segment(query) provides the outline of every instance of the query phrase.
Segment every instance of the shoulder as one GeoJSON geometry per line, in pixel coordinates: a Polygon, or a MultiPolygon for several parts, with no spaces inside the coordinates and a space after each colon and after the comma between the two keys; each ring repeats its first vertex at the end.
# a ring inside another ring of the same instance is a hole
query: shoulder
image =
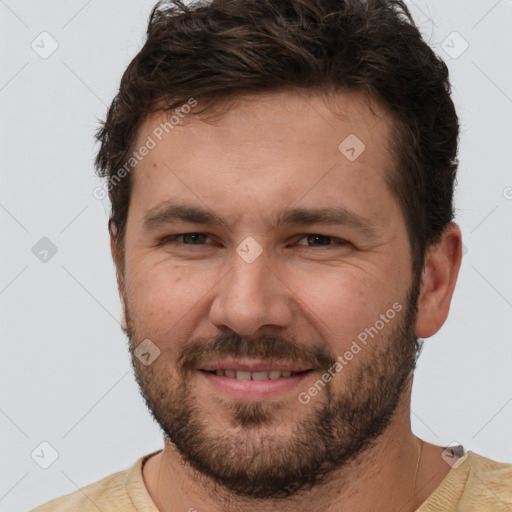
{"type": "Polygon", "coordinates": [[[155,510],[145,487],[142,475],[142,466],[147,459],[154,454],[150,454],[140,458],[128,469],[114,473],[102,479],[87,485],[69,494],[56,498],[33,509],[29,512],[97,512],[101,510],[108,512],[135,512],[139,510],[155,510]]]}
{"type": "Polygon", "coordinates": [[[479,487],[483,493],[490,494],[494,494],[496,498],[501,498],[508,505],[512,505],[512,464],[495,461],[473,452],[469,451],[468,456],[470,467],[466,488],[470,489],[479,487]]]}
{"type": "Polygon", "coordinates": [[[462,510],[466,512],[480,512],[484,510],[490,512],[508,511],[512,510],[512,464],[508,463],[498,462],[473,452],[469,450],[453,467],[439,487],[418,510],[422,512],[448,512],[462,510]]]}
{"type": "Polygon", "coordinates": [[[459,509],[463,510],[479,512],[483,510],[491,512],[508,511],[512,510],[512,464],[495,461],[471,451],[468,454],[469,470],[464,490],[459,501],[459,509]]]}

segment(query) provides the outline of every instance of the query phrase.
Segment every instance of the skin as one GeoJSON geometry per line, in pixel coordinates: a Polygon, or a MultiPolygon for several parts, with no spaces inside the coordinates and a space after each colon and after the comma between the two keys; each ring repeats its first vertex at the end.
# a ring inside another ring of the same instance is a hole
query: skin
{"type": "MultiPolygon", "coordinates": [[[[115,231],[111,233],[112,256],[118,267],[118,284],[133,343],[150,338],[162,352],[151,366],[138,368],[141,375],[170,376],[171,387],[180,350],[191,339],[209,340],[220,334],[233,333],[252,339],[264,333],[277,333],[305,346],[316,343],[333,356],[344,354],[358,334],[371,325],[397,301],[404,305],[412,280],[410,247],[403,214],[383,178],[394,163],[387,146],[392,122],[380,105],[360,92],[336,93],[336,116],[321,96],[304,96],[298,93],[265,93],[243,98],[215,121],[205,122],[191,116],[165,136],[136,167],[127,224],[125,268],[120,268],[115,231]],[[355,228],[334,225],[286,226],[272,229],[272,219],[283,207],[312,207],[342,206],[368,219],[377,232],[371,238],[355,228]],[[150,231],[144,229],[143,216],[165,200],[209,208],[232,224],[233,228],[179,222],[150,231]],[[349,134],[355,134],[367,147],[352,163],[337,148],[349,134]],[[186,233],[207,233],[207,242],[194,246],[174,243],[158,244],[165,237],[186,233]],[[249,265],[235,250],[250,235],[262,248],[261,254],[249,265]],[[307,234],[319,234],[349,241],[350,245],[308,245],[307,234]]],[[[358,456],[339,467],[328,482],[286,499],[246,500],[212,484],[185,463],[173,444],[166,439],[163,451],[149,459],[142,469],[147,490],[160,511],[302,510],[315,511],[414,511],[427,499],[451,469],[440,456],[444,448],[420,441],[410,430],[412,371],[385,431],[358,456]]],[[[257,441],[266,437],[285,444],[298,422],[312,415],[313,407],[326,401],[327,392],[319,392],[306,406],[297,400],[298,392],[309,389],[320,375],[311,373],[299,387],[269,400],[280,418],[256,430],[233,425],[233,405],[197,376],[190,379],[190,391],[212,436],[229,430],[231,438],[257,441]]],[[[426,338],[436,333],[446,320],[461,261],[461,232],[455,223],[448,224],[439,243],[428,249],[413,327],[417,337],[426,338]]],[[[379,361],[375,359],[390,342],[396,317],[379,332],[379,345],[368,345],[331,382],[333,396],[352,396],[356,372],[379,361]]],[[[149,117],[138,130],[138,148],[165,118],[161,113],[149,117]]]]}

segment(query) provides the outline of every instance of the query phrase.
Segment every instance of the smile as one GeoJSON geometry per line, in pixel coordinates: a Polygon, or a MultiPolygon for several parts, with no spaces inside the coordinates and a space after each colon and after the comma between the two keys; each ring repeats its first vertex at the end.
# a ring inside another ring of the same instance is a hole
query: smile
{"type": "Polygon", "coordinates": [[[272,380],[294,376],[305,372],[296,372],[288,370],[280,371],[282,370],[262,371],[257,371],[253,372],[241,370],[229,369],[217,369],[217,370],[207,372],[209,373],[239,380],[256,380],[254,381],[272,380]]]}
{"type": "Polygon", "coordinates": [[[255,364],[231,363],[225,362],[221,364],[213,363],[198,371],[204,382],[211,390],[232,400],[243,401],[263,401],[279,397],[297,388],[301,390],[304,386],[303,381],[314,369],[303,369],[296,366],[292,369],[288,369],[294,365],[280,365],[259,362],[255,364]]]}

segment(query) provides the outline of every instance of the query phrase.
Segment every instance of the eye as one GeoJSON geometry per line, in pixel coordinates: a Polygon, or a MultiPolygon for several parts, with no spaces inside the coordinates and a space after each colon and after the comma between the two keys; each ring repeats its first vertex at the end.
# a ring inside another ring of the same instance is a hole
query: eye
{"type": "Polygon", "coordinates": [[[340,239],[320,234],[304,234],[300,240],[306,240],[308,244],[297,243],[297,245],[307,245],[310,247],[332,246],[334,244],[330,242],[335,242],[336,245],[349,245],[350,242],[340,239]],[[314,244],[309,246],[309,243],[314,244]]]}
{"type": "MultiPolygon", "coordinates": [[[[208,245],[207,241],[212,239],[207,234],[203,233],[192,232],[168,236],[164,238],[160,243],[160,245],[164,245],[168,244],[186,246],[193,246],[208,245]]],[[[330,236],[319,234],[305,234],[300,236],[299,240],[295,245],[310,247],[328,247],[350,245],[348,241],[330,236]],[[305,239],[306,243],[299,243],[305,239]]]]}
{"type": "Polygon", "coordinates": [[[187,233],[169,236],[163,239],[161,243],[163,245],[170,243],[177,243],[181,245],[204,245],[204,241],[209,238],[207,234],[201,233],[191,232],[193,233],[187,233]]]}

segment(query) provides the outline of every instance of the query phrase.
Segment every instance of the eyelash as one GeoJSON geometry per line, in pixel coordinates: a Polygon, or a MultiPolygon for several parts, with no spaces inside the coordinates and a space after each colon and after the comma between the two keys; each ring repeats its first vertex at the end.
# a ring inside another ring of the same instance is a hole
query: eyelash
{"type": "MultiPolygon", "coordinates": [[[[164,245],[172,243],[176,243],[182,246],[196,246],[207,245],[205,244],[186,244],[182,242],[177,242],[178,238],[188,235],[204,235],[208,237],[205,233],[195,232],[189,232],[180,234],[169,236],[165,238],[161,241],[160,245],[164,245]]],[[[302,234],[300,240],[309,237],[317,236],[329,239],[334,242],[339,246],[351,245],[351,243],[345,240],[333,237],[334,236],[325,235],[318,233],[310,233],[308,234],[302,234]]],[[[303,246],[307,248],[319,248],[334,247],[335,244],[321,245],[314,246],[310,246],[302,244],[296,244],[303,246]]]]}

